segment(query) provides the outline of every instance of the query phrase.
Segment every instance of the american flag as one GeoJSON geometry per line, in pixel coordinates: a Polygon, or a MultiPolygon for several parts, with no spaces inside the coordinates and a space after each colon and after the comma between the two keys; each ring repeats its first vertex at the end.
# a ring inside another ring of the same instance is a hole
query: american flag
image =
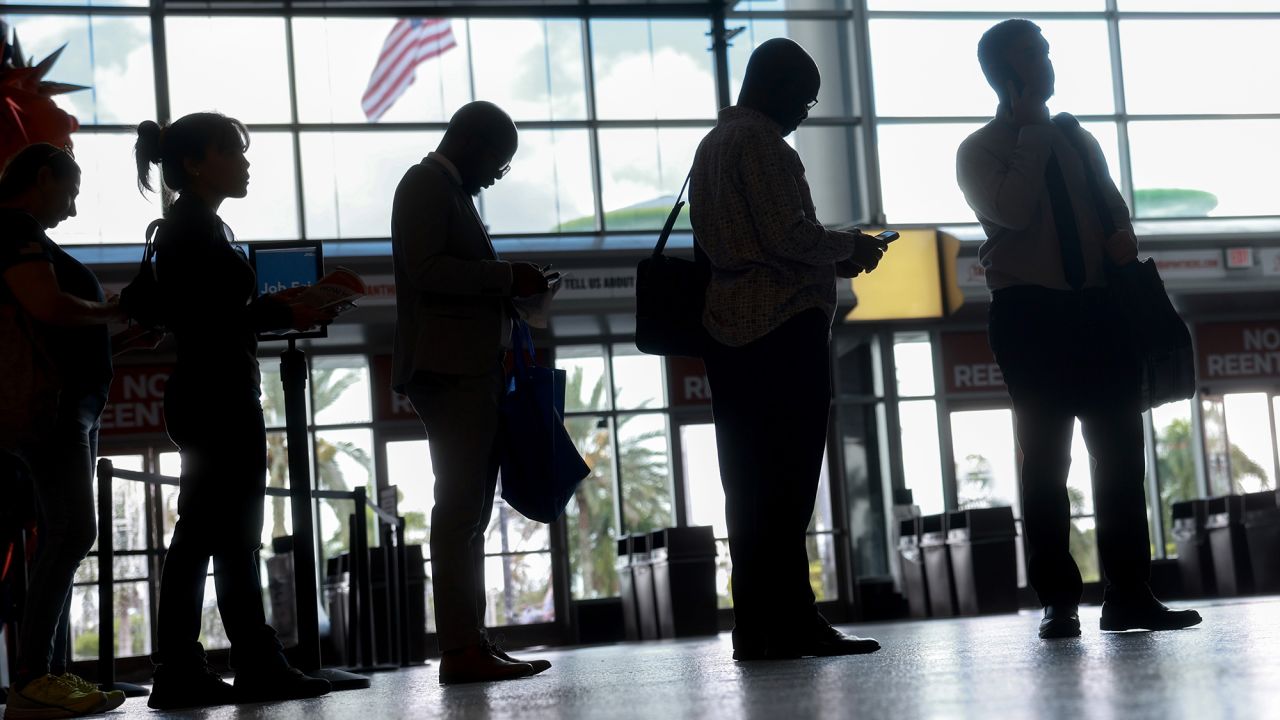
{"type": "Polygon", "coordinates": [[[449,20],[440,18],[399,19],[387,36],[362,98],[363,111],[370,122],[376,122],[414,82],[418,65],[455,47],[456,43],[449,20]]]}

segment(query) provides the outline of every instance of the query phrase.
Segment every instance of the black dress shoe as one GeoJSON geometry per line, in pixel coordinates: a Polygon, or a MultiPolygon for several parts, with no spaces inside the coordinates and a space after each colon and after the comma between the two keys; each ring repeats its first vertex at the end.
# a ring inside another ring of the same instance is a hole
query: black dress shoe
{"type": "Polygon", "coordinates": [[[233,687],[222,679],[219,674],[203,663],[187,666],[162,664],[156,668],[153,686],[147,701],[148,707],[158,710],[170,710],[234,704],[237,700],[233,687]]]}
{"type": "Polygon", "coordinates": [[[239,703],[275,702],[311,698],[327,694],[331,689],[330,683],[325,679],[312,677],[293,667],[285,666],[260,669],[236,670],[234,689],[239,703]]]}
{"type": "Polygon", "coordinates": [[[510,663],[525,663],[530,665],[533,669],[535,675],[551,668],[552,664],[548,661],[543,659],[523,660],[519,660],[510,656],[502,650],[497,643],[490,641],[486,641],[487,649],[496,657],[510,663]]]}
{"type": "Polygon", "coordinates": [[[441,658],[439,676],[441,684],[455,684],[506,680],[527,677],[535,674],[534,668],[528,663],[509,661],[494,655],[484,643],[462,649],[444,652],[441,658]]]}
{"type": "Polygon", "coordinates": [[[1049,605],[1044,608],[1044,615],[1039,626],[1039,638],[1044,639],[1071,638],[1081,636],[1081,626],[1078,614],[1078,605],[1049,605]]]}
{"type": "Polygon", "coordinates": [[[1137,629],[1157,631],[1183,629],[1199,624],[1203,620],[1196,610],[1172,610],[1148,594],[1135,600],[1123,598],[1109,599],[1104,602],[1101,615],[1100,628],[1104,631],[1121,631],[1137,629]]]}
{"type": "Polygon", "coordinates": [[[827,626],[809,636],[792,642],[775,643],[768,646],[735,648],[733,656],[735,661],[780,660],[793,659],[810,656],[819,657],[827,657],[865,654],[877,651],[881,647],[877,640],[847,635],[829,626],[827,626]]]}

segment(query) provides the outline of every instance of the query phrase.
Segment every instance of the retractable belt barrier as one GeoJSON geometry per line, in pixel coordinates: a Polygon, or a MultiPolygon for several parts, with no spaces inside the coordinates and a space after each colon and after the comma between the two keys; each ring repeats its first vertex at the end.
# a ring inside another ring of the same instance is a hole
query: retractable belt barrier
{"type": "MultiPolygon", "coordinates": [[[[344,500],[354,502],[355,508],[349,519],[351,529],[350,572],[354,600],[349,607],[347,648],[351,648],[352,660],[366,669],[390,669],[409,665],[408,638],[404,631],[408,584],[406,547],[404,542],[405,520],[368,501],[366,489],[360,486],[352,491],[314,490],[310,493],[313,499],[344,500]],[[388,587],[383,608],[374,609],[368,531],[365,519],[371,509],[383,546],[393,551],[381,553],[388,587]],[[379,639],[385,643],[395,664],[385,668],[374,668],[376,642],[374,613],[379,611],[388,619],[386,636],[379,639]]],[[[99,622],[99,653],[97,679],[104,689],[119,688],[145,695],[145,689],[115,681],[114,592],[114,545],[112,503],[114,482],[118,479],[153,485],[179,486],[179,478],[115,468],[110,459],[101,458],[97,466],[98,490],[98,549],[95,554],[98,560],[99,622]]],[[[291,491],[285,488],[267,487],[266,496],[290,498],[291,491]]],[[[152,554],[148,551],[126,551],[122,554],[152,554]]]]}

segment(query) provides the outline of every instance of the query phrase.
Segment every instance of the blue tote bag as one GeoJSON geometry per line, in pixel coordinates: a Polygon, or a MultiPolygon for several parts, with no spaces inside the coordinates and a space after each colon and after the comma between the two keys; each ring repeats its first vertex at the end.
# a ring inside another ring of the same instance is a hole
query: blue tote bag
{"type": "Polygon", "coordinates": [[[517,321],[513,330],[514,367],[501,405],[502,434],[501,495],[507,503],[527,518],[544,523],[552,523],[560,516],[582,480],[590,474],[590,470],[579,454],[563,423],[566,371],[536,366],[533,362],[533,344],[527,323],[517,321]]]}

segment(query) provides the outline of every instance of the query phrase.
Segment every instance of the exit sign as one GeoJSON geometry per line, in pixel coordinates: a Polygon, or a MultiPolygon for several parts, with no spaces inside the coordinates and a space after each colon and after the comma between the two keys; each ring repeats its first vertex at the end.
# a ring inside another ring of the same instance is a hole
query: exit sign
{"type": "Polygon", "coordinates": [[[1228,269],[1240,269],[1249,268],[1254,265],[1254,257],[1253,248],[1249,247],[1241,248],[1229,248],[1226,252],[1226,265],[1228,269]]]}

